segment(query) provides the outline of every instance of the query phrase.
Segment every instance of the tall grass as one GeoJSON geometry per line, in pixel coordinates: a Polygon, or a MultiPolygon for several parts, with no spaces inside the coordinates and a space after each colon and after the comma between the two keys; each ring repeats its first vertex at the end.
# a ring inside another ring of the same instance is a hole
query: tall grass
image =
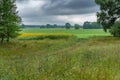
{"type": "Polygon", "coordinates": [[[0,47],[0,79],[3,80],[120,80],[120,53],[120,40],[116,38],[113,38],[107,37],[105,38],[92,38],[88,40],[73,40],[75,41],[61,39],[57,40],[48,40],[48,39],[37,41],[32,41],[34,40],[28,41],[15,41],[11,43],[7,44],[1,44],[0,47]]]}

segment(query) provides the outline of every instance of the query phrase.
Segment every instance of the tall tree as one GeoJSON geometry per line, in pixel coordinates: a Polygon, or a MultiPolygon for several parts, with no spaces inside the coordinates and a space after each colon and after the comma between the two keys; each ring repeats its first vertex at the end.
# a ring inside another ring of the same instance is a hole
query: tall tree
{"type": "Polygon", "coordinates": [[[16,10],[17,8],[15,2],[17,0],[0,0],[0,35],[1,41],[2,43],[5,38],[8,43],[9,41],[9,39],[17,36],[18,34],[19,29],[20,31],[19,25],[21,21],[21,19],[18,15],[18,11],[16,10]]]}
{"type": "Polygon", "coordinates": [[[98,22],[101,24],[102,24],[103,27],[105,32],[107,32],[107,28],[108,29],[112,28],[110,27],[113,26],[115,22],[119,19],[120,19],[120,0],[95,0],[96,2],[100,7],[100,9],[101,11],[97,13],[98,22]]]}

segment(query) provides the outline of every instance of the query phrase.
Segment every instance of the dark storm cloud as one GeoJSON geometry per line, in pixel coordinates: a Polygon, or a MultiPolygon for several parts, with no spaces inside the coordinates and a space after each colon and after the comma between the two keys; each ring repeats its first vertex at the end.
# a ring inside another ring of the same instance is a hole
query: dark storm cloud
{"type": "MultiPolygon", "coordinates": [[[[32,0],[37,2],[38,1],[43,1],[46,3],[41,7],[43,8],[41,8],[44,13],[44,14],[49,15],[67,15],[82,14],[93,13],[98,11],[99,9],[99,8],[96,4],[94,0],[32,0]]],[[[21,5],[24,3],[28,4],[26,3],[30,1],[31,0],[15,0],[18,2],[16,3],[21,3],[21,5]]],[[[38,7],[39,9],[39,6],[38,7]]]]}
{"type": "Polygon", "coordinates": [[[80,14],[84,14],[96,12],[98,10],[98,6],[95,4],[94,0],[50,0],[42,7],[44,11],[46,14],[57,15],[69,15],[80,14]]]}
{"type": "MultiPolygon", "coordinates": [[[[83,16],[87,14],[93,14],[93,13],[95,14],[99,9],[99,7],[95,4],[94,0],[16,0],[18,6],[19,14],[22,18],[24,23],[30,24],[39,23],[37,24],[45,23],[43,24],[48,23],[54,23],[52,24],[56,23],[60,24],[71,21],[71,22],[75,23],[73,22],[80,22],[76,20],[78,20],[81,18],[79,18],[74,15],[81,15],[83,16]]],[[[83,21],[83,20],[85,21],[83,17],[81,20],[83,21]]],[[[87,17],[89,17],[88,15],[87,17]]],[[[87,20],[89,20],[88,18],[87,20]]]]}

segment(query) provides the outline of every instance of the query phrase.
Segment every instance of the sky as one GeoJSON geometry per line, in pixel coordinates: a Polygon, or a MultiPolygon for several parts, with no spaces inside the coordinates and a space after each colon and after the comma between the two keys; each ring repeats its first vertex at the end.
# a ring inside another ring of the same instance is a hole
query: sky
{"type": "Polygon", "coordinates": [[[86,21],[88,21],[93,22],[97,20],[96,13],[97,11],[98,13],[99,9],[98,4],[97,6],[94,0],[17,0],[16,2],[17,8],[18,6],[17,10],[19,11],[19,15],[22,19],[22,21],[24,24],[35,25],[53,24],[60,24],[58,25],[64,24],[68,22],[72,24],[81,24],[81,25],[86,21]]]}

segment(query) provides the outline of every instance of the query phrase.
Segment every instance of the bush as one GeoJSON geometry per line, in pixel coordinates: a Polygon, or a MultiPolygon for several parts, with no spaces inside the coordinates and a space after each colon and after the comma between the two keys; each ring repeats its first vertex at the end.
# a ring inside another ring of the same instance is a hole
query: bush
{"type": "Polygon", "coordinates": [[[120,22],[117,22],[111,27],[110,32],[114,37],[120,37],[120,22]]]}

